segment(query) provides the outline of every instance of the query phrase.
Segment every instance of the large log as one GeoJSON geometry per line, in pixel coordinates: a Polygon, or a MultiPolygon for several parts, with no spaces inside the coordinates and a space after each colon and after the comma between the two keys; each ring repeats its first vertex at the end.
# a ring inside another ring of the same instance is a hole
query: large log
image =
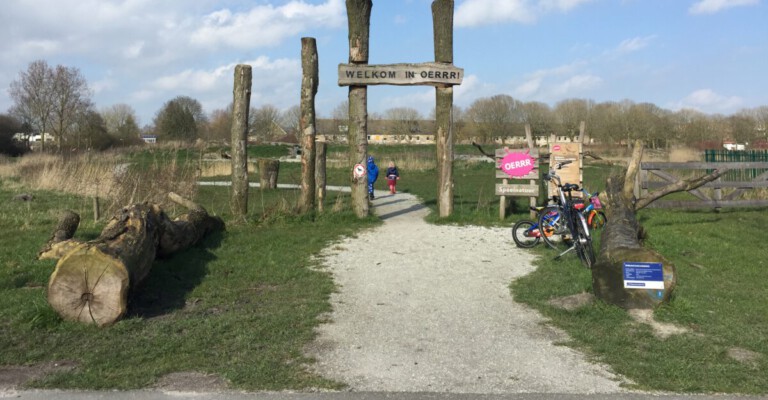
{"type": "MultiPolygon", "coordinates": [[[[102,326],[114,323],[126,313],[129,292],[143,281],[148,274],[156,257],[167,256],[192,246],[210,232],[223,229],[224,225],[220,218],[210,216],[203,208],[192,203],[185,203],[191,207],[190,212],[171,221],[158,205],[137,204],[123,208],[110,219],[98,238],[87,242],[79,242],[71,238],[55,244],[62,248],[70,248],[61,256],[48,283],[48,302],[62,318],[102,326]]],[[[172,194],[170,199],[184,203],[183,199],[172,194]]],[[[48,254],[49,258],[57,256],[48,254]]]]}
{"type": "Polygon", "coordinates": [[[642,241],[645,234],[636,217],[636,212],[659,198],[678,191],[693,189],[719,177],[725,170],[714,171],[710,174],[670,185],[639,199],[634,197],[634,187],[643,152],[643,141],[637,141],[634,146],[633,154],[623,175],[615,174],[608,179],[605,192],[601,195],[608,221],[602,232],[600,251],[595,265],[592,269],[592,285],[595,296],[607,302],[626,309],[650,309],[668,301],[677,283],[677,278],[674,264],[654,250],[643,246],[642,241]],[[662,264],[663,289],[624,288],[624,262],[635,263],[658,263],[662,264]]]}

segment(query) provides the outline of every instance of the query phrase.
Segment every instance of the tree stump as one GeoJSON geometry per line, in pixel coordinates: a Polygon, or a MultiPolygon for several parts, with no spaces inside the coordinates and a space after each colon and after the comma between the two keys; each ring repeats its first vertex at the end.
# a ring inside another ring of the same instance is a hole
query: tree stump
{"type": "Polygon", "coordinates": [[[112,217],[97,239],[85,243],[69,238],[51,245],[51,241],[45,246],[58,251],[41,251],[39,258],[60,258],[48,283],[48,302],[57,312],[64,319],[102,326],[112,324],[124,315],[127,309],[129,291],[136,287],[147,276],[156,257],[169,255],[187,248],[196,243],[210,232],[223,229],[224,225],[220,218],[209,216],[203,208],[190,202],[194,207],[189,213],[171,221],[158,205],[138,204],[125,207],[112,217]]]}
{"type": "Polygon", "coordinates": [[[608,179],[603,203],[608,221],[602,232],[600,251],[595,265],[592,269],[592,285],[595,296],[602,300],[626,309],[649,309],[669,301],[676,284],[676,272],[673,264],[656,251],[642,246],[643,230],[636,218],[636,212],[656,200],[671,193],[694,189],[720,177],[727,170],[716,170],[707,175],[674,183],[659,189],[641,198],[634,198],[636,179],[643,152],[643,142],[638,140],[634,145],[633,152],[624,175],[613,175],[608,179]],[[637,263],[662,263],[663,289],[624,288],[624,262],[637,263]]]}
{"type": "Polygon", "coordinates": [[[277,187],[279,168],[279,160],[273,159],[259,159],[258,161],[260,180],[260,189],[276,189],[277,187]]]}

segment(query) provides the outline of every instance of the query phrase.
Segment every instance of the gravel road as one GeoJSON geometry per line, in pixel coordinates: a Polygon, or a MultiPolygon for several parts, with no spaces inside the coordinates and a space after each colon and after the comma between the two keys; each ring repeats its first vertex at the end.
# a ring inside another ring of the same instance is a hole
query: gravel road
{"type": "Polygon", "coordinates": [[[614,393],[625,392],[620,386],[621,378],[614,375],[604,366],[590,362],[584,355],[558,343],[567,340],[567,336],[551,326],[535,311],[515,302],[508,287],[511,281],[533,270],[531,253],[515,247],[508,228],[437,226],[423,222],[428,211],[414,196],[404,193],[392,195],[382,193],[373,203],[374,211],[385,221],[383,225],[330,246],[322,253],[323,267],[332,273],[340,289],[331,299],[334,309],[327,323],[320,326],[317,339],[306,352],[317,359],[315,369],[326,377],[346,383],[351,391],[479,393],[614,393]]]}

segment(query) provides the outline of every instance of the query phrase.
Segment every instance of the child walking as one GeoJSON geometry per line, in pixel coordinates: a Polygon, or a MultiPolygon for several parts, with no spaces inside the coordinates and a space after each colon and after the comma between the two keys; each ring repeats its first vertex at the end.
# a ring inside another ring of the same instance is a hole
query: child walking
{"type": "Polygon", "coordinates": [[[375,163],[374,156],[369,156],[367,161],[367,165],[368,171],[367,169],[368,185],[368,195],[370,200],[374,200],[374,184],[378,177],[379,171],[378,167],[375,163]]]}
{"type": "Polygon", "coordinates": [[[391,195],[396,193],[396,182],[400,179],[398,170],[394,162],[390,161],[385,175],[387,180],[391,195]]]}

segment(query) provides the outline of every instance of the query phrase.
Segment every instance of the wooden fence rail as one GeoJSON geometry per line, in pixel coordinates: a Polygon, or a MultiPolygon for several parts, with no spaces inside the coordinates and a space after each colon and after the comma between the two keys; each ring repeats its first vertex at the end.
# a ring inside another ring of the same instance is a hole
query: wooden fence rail
{"type": "Polygon", "coordinates": [[[688,192],[699,200],[658,200],[650,204],[648,208],[711,208],[734,207],[759,207],[768,206],[768,199],[740,199],[741,195],[750,190],[768,188],[768,166],[768,162],[693,162],[681,163],[659,162],[643,162],[637,180],[635,196],[639,198],[646,195],[650,191],[687,178],[670,171],[689,171],[693,174],[702,174],[716,169],[733,171],[746,170],[764,170],[750,180],[743,180],[739,181],[727,180],[722,177],[688,192]],[[724,195],[722,189],[735,189],[724,195]],[[705,192],[705,188],[713,190],[705,192]]]}

